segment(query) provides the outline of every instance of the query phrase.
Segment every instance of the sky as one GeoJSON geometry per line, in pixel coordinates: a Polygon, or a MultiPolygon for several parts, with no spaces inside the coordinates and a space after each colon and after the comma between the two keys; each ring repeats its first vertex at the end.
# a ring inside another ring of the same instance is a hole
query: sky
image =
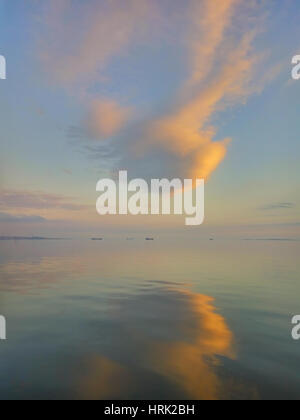
{"type": "Polygon", "coordinates": [[[183,217],[99,216],[96,212],[96,183],[102,177],[115,177],[119,170],[127,170],[130,178],[205,178],[205,224],[192,230],[195,235],[213,234],[246,236],[299,237],[299,181],[300,129],[298,112],[300,103],[300,82],[291,79],[291,58],[300,53],[299,28],[300,9],[298,0],[224,0],[216,2],[208,0],[91,0],[83,2],[79,0],[0,0],[0,54],[5,56],[7,64],[7,80],[0,80],[0,235],[27,235],[68,236],[102,232],[185,231],[190,235],[191,228],[184,227],[183,217]]]}

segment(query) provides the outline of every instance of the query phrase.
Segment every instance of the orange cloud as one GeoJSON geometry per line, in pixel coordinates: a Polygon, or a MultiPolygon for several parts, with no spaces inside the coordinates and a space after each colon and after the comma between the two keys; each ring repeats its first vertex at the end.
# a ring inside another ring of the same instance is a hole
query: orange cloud
{"type": "Polygon", "coordinates": [[[235,6],[241,1],[239,0],[221,0],[216,6],[216,3],[209,0],[202,2],[195,0],[192,5],[192,11],[191,16],[192,18],[190,36],[188,46],[190,51],[191,67],[192,68],[191,77],[189,83],[193,84],[198,83],[208,74],[214,61],[216,52],[223,40],[225,32],[232,20],[235,6]],[[205,37],[205,42],[200,41],[205,37]]]}
{"type": "Polygon", "coordinates": [[[227,151],[227,145],[231,139],[228,139],[221,142],[211,142],[206,145],[197,152],[194,157],[191,167],[189,175],[192,179],[207,179],[210,175],[218,166],[222,162],[226,155],[227,151]]]}
{"type": "Polygon", "coordinates": [[[191,50],[194,54],[190,71],[191,76],[180,93],[177,101],[178,105],[168,114],[151,122],[145,130],[145,136],[146,140],[139,145],[138,151],[145,150],[155,145],[164,148],[183,162],[182,166],[186,175],[201,177],[207,179],[225,157],[230,139],[225,139],[218,142],[214,141],[216,129],[211,126],[211,121],[218,112],[238,101],[243,101],[251,92],[250,83],[253,69],[256,62],[256,57],[252,55],[252,41],[256,34],[255,30],[247,33],[237,40],[225,36],[226,23],[230,23],[234,8],[240,1],[234,0],[227,0],[219,6],[212,6],[210,1],[206,1],[204,9],[207,14],[198,16],[200,22],[208,20],[209,24],[204,25],[205,32],[201,26],[194,28],[195,33],[190,36],[191,50]],[[207,76],[203,63],[208,63],[208,68],[214,65],[213,71],[207,76]],[[217,46],[223,46],[225,51],[220,58],[217,46]],[[190,89],[189,83],[202,82],[190,89]],[[198,38],[198,44],[194,40],[198,38]]]}
{"type": "MultiPolygon", "coordinates": [[[[150,121],[140,123],[136,129],[122,134],[122,140],[119,144],[120,162],[123,157],[125,163],[137,157],[146,159],[154,148],[164,150],[174,162],[173,168],[179,168],[185,176],[209,178],[226,156],[230,139],[216,140],[217,129],[215,119],[219,112],[238,102],[242,102],[258,88],[251,85],[257,59],[252,50],[253,39],[260,28],[253,30],[256,2],[246,2],[239,0],[224,0],[216,2],[209,0],[191,0],[186,2],[187,14],[182,19],[187,19],[187,28],[186,37],[181,44],[187,48],[187,74],[172,101],[172,106],[163,114],[150,121]]],[[[152,34],[163,27],[171,27],[177,20],[166,23],[165,9],[159,1],[139,0],[130,0],[126,1],[114,0],[91,7],[78,5],[77,12],[74,17],[70,0],[53,1],[52,11],[47,18],[52,31],[42,55],[45,65],[50,68],[56,79],[63,83],[99,81],[104,80],[105,70],[113,58],[126,55],[131,44],[138,43],[147,32],[152,34]]],[[[87,126],[92,136],[101,139],[116,135],[125,125],[130,115],[129,109],[123,108],[113,100],[97,100],[92,104],[87,126]]]]}
{"type": "Polygon", "coordinates": [[[87,123],[88,129],[91,135],[96,138],[107,138],[115,134],[124,126],[128,119],[131,113],[129,109],[121,107],[117,102],[107,99],[102,100],[98,100],[94,101],[91,107],[90,114],[87,123]]]}

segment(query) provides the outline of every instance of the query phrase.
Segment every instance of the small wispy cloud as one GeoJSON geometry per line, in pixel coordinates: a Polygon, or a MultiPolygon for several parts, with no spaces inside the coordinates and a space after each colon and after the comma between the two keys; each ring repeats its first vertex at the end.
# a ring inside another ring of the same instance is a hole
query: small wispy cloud
{"type": "Polygon", "coordinates": [[[42,223],[47,221],[48,220],[40,216],[33,216],[19,215],[15,215],[1,212],[0,215],[0,223],[42,223]]]}
{"type": "Polygon", "coordinates": [[[64,173],[71,176],[73,174],[72,170],[71,170],[67,168],[64,168],[62,169],[63,173],[64,173]]]}
{"type": "Polygon", "coordinates": [[[39,41],[39,55],[44,65],[56,82],[69,86],[77,82],[85,84],[96,79],[104,80],[108,77],[105,73],[106,68],[113,58],[126,53],[132,43],[140,41],[152,29],[156,19],[156,13],[155,2],[146,0],[106,1],[76,2],[75,6],[71,0],[51,0],[44,10],[44,14],[41,19],[46,36],[39,41]]]}
{"type": "Polygon", "coordinates": [[[295,207],[295,203],[289,202],[279,202],[277,203],[272,203],[259,208],[259,210],[263,211],[276,210],[287,209],[291,209],[295,207]]]}
{"type": "Polygon", "coordinates": [[[46,193],[40,192],[18,191],[5,190],[0,192],[0,208],[5,209],[33,209],[37,210],[42,209],[60,209],[74,211],[79,211],[84,209],[87,207],[84,205],[74,203],[74,199],[60,195],[46,193]]]}

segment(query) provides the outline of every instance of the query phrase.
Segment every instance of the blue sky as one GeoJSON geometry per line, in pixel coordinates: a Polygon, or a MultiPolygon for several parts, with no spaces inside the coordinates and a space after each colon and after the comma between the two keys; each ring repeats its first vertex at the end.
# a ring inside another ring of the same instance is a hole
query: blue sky
{"type": "MultiPolygon", "coordinates": [[[[32,233],[59,231],[65,227],[89,231],[105,222],[98,219],[95,210],[95,185],[101,175],[109,170],[127,169],[134,175],[147,177],[168,176],[188,177],[196,173],[206,178],[206,223],[207,227],[270,224],[275,226],[285,224],[299,226],[299,134],[300,82],[291,80],[291,57],[300,53],[299,32],[300,7],[296,0],[253,2],[225,0],[217,12],[209,10],[208,1],[143,1],[127,0],[126,8],[118,1],[108,2],[92,0],[86,3],[75,1],[28,1],[0,0],[0,52],[7,60],[7,80],[0,82],[1,159],[0,186],[3,193],[0,202],[0,213],[10,216],[38,218],[36,224],[29,219],[32,233]],[[231,65],[237,76],[223,91],[218,102],[209,104],[215,88],[231,65]],[[42,194],[45,205],[42,209],[35,202],[42,194]],[[32,204],[23,202],[25,193],[32,198],[32,204]],[[203,158],[210,161],[209,169],[204,169],[203,158]],[[42,225],[39,216],[52,223],[42,225]],[[200,133],[195,145],[193,139],[196,131],[200,133]],[[248,67],[238,73],[238,64],[248,67]],[[223,157],[214,158],[221,148],[223,157]],[[77,205],[72,211],[66,203],[77,205]],[[212,126],[214,131],[213,135],[206,133],[212,126]],[[222,142],[230,137],[228,145],[222,142]],[[141,147],[141,156],[135,153],[141,147]],[[232,62],[225,63],[232,56],[232,62]]],[[[28,232],[28,222],[14,225],[3,216],[0,220],[0,233],[28,232]]]]}

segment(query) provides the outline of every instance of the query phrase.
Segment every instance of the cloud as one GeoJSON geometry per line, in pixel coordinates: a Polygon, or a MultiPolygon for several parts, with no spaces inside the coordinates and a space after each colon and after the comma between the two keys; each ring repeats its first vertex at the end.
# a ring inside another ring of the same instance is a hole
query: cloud
{"type": "Polygon", "coordinates": [[[126,53],[130,45],[134,42],[140,42],[147,29],[151,28],[156,15],[153,2],[146,0],[112,0],[101,2],[93,0],[81,3],[70,0],[51,0],[50,6],[46,8],[42,22],[46,35],[40,44],[39,54],[45,68],[57,82],[71,84],[77,82],[85,83],[96,78],[105,79],[104,71],[113,58],[126,53]]]}
{"type": "MultiPolygon", "coordinates": [[[[218,139],[217,118],[220,112],[229,109],[234,105],[244,103],[250,95],[259,91],[267,80],[257,75],[257,67],[263,56],[254,51],[254,40],[262,28],[260,4],[255,1],[225,0],[216,3],[210,0],[188,0],[180,19],[186,23],[186,32],[183,40],[177,33],[176,44],[186,49],[186,74],[172,96],[166,99],[163,109],[160,101],[159,110],[130,126],[126,124],[132,115],[129,107],[123,107],[113,98],[97,99],[91,98],[87,88],[84,96],[88,101],[89,114],[84,129],[73,132],[73,136],[84,142],[88,136],[102,140],[112,137],[115,156],[111,158],[111,149],[105,151],[101,145],[92,148],[89,144],[83,147],[92,158],[100,157],[102,167],[105,166],[103,155],[108,154],[112,170],[130,168],[137,176],[152,177],[160,173],[168,177],[172,172],[176,176],[183,175],[187,177],[208,179],[226,157],[231,138],[218,139]],[[88,135],[82,135],[87,129],[88,135]]],[[[46,18],[47,36],[41,56],[46,68],[50,70],[56,81],[65,85],[79,82],[90,87],[108,80],[106,72],[115,58],[130,58],[129,51],[131,47],[146,41],[157,32],[164,34],[165,28],[176,27],[178,16],[168,15],[161,2],[142,0],[95,2],[83,5],[76,3],[75,14],[71,0],[53,1],[46,18]]]]}
{"type": "Polygon", "coordinates": [[[190,36],[188,40],[188,48],[190,53],[191,67],[192,71],[188,83],[192,85],[200,82],[210,71],[215,59],[215,55],[218,48],[224,39],[225,31],[232,20],[235,7],[241,0],[224,0],[217,5],[211,1],[207,0],[203,2],[193,1],[191,8],[191,23],[190,36]],[[201,38],[205,38],[205,42],[199,42],[201,38]]]}
{"type": "Polygon", "coordinates": [[[268,210],[276,210],[287,209],[291,209],[295,207],[295,203],[287,202],[279,202],[277,203],[269,204],[258,209],[263,211],[268,210]]]}
{"type": "Polygon", "coordinates": [[[92,104],[88,118],[87,123],[87,129],[90,136],[94,138],[100,139],[104,139],[108,138],[112,136],[122,129],[125,124],[130,116],[131,112],[129,109],[122,107],[115,101],[108,99],[101,100],[95,100],[92,104]]]}
{"type": "Polygon", "coordinates": [[[191,25],[188,31],[186,42],[190,57],[188,64],[188,75],[165,112],[147,121],[136,129],[136,133],[129,134],[136,139],[125,144],[121,151],[125,156],[128,151],[131,155],[122,160],[122,167],[130,167],[129,162],[139,158],[145,160],[152,158],[155,150],[160,150],[161,167],[171,166],[179,169],[184,176],[208,179],[226,156],[230,138],[216,141],[217,129],[213,123],[219,113],[238,103],[243,103],[251,93],[255,92],[257,88],[251,83],[255,72],[255,67],[261,56],[253,52],[253,42],[260,29],[259,25],[250,29],[246,23],[243,24],[243,16],[238,7],[243,3],[239,0],[227,0],[217,6],[209,0],[201,2],[191,2],[192,6],[189,13],[191,25]],[[232,25],[236,25],[240,30],[233,34],[230,30],[232,25]],[[164,165],[164,161],[168,162],[171,155],[172,163],[164,165]]]}
{"type": "Polygon", "coordinates": [[[40,216],[34,216],[18,215],[14,215],[0,212],[0,224],[1,222],[8,223],[17,223],[15,222],[22,223],[42,223],[48,220],[40,216]]]}
{"type": "Polygon", "coordinates": [[[17,191],[4,190],[0,192],[0,208],[9,208],[14,209],[18,208],[27,209],[61,209],[74,211],[78,211],[82,210],[86,208],[86,206],[73,203],[73,198],[65,197],[60,195],[50,194],[39,192],[17,191]]]}
{"type": "Polygon", "coordinates": [[[67,168],[63,168],[62,171],[66,174],[71,176],[73,174],[72,170],[71,170],[67,168]]]}

